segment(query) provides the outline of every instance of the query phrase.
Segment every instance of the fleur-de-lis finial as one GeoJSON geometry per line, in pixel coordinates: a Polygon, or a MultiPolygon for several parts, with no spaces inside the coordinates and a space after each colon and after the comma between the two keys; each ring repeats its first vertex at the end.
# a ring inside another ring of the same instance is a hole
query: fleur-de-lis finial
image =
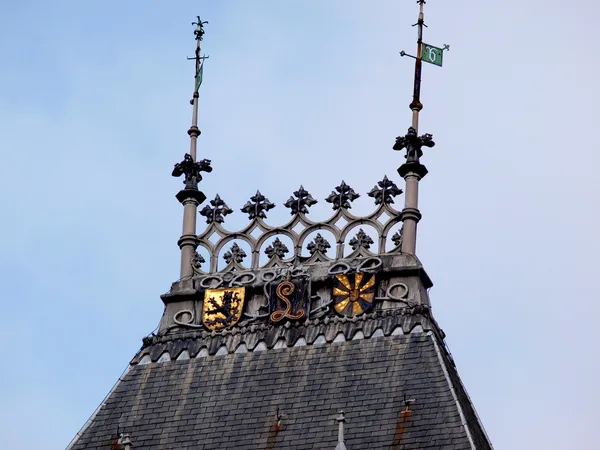
{"type": "Polygon", "coordinates": [[[206,217],[206,223],[223,223],[225,216],[230,214],[234,211],[220,198],[221,197],[217,194],[214,200],[210,200],[210,205],[206,205],[200,212],[200,215],[206,217]]]}
{"type": "Polygon", "coordinates": [[[207,21],[201,21],[200,16],[197,16],[197,22],[192,22],[192,25],[196,25],[196,29],[194,31],[195,37],[196,35],[196,40],[202,41],[204,34],[205,34],[204,25],[210,23],[207,21]]]}
{"type": "Polygon", "coordinates": [[[232,261],[236,263],[242,263],[243,259],[247,256],[243,249],[239,247],[237,243],[234,243],[229,251],[224,254],[223,257],[226,263],[230,264],[232,261]]]}
{"type": "Polygon", "coordinates": [[[308,208],[318,202],[314,199],[309,192],[307,192],[301,185],[299,189],[292,194],[297,198],[291,197],[289,198],[284,205],[286,207],[291,209],[291,214],[293,215],[299,213],[309,214],[308,208]]]}
{"type": "Polygon", "coordinates": [[[357,250],[358,248],[362,248],[369,249],[374,242],[371,237],[366,234],[361,227],[355,237],[352,238],[349,242],[349,244],[353,250],[357,250]]]}
{"type": "Polygon", "coordinates": [[[186,189],[197,189],[198,182],[202,180],[200,173],[203,172],[212,172],[211,161],[207,159],[204,159],[194,163],[192,156],[186,153],[182,162],[175,164],[171,175],[175,177],[185,176],[183,181],[186,189]]]}
{"type": "Polygon", "coordinates": [[[327,240],[319,233],[317,233],[316,237],[306,246],[311,256],[312,255],[317,252],[321,252],[322,254],[326,254],[327,250],[332,247],[327,240]]]}
{"type": "Polygon", "coordinates": [[[258,191],[257,191],[255,195],[251,197],[249,201],[245,204],[241,211],[248,214],[250,220],[257,218],[266,218],[265,212],[275,207],[275,204],[271,203],[267,198],[258,191]]]}
{"type": "Polygon", "coordinates": [[[417,135],[415,128],[410,127],[406,135],[397,137],[393,149],[399,151],[406,148],[406,156],[407,162],[416,161],[423,155],[422,148],[424,146],[430,148],[434,147],[435,143],[431,134],[425,134],[419,137],[417,135]]]}
{"type": "Polygon", "coordinates": [[[396,184],[385,176],[383,180],[377,183],[377,185],[367,194],[375,199],[375,204],[378,205],[383,203],[388,204],[394,203],[394,197],[403,193],[402,189],[398,188],[396,184]]]}
{"type": "Polygon", "coordinates": [[[327,202],[332,203],[332,208],[335,210],[342,208],[348,209],[351,208],[350,202],[354,201],[357,198],[361,196],[354,191],[354,190],[343,181],[342,181],[340,185],[335,188],[335,189],[326,199],[327,202]]]}
{"type": "Polygon", "coordinates": [[[265,254],[270,258],[277,256],[282,260],[289,251],[289,250],[285,244],[281,242],[280,238],[276,238],[271,245],[268,246],[265,250],[265,254]]]}

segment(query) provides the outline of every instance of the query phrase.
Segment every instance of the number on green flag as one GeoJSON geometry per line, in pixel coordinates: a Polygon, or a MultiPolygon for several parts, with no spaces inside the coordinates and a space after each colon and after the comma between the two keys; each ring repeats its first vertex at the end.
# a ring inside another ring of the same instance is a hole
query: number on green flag
{"type": "Polygon", "coordinates": [[[421,57],[423,61],[436,65],[441,67],[443,59],[443,49],[423,43],[422,51],[422,55],[421,57]]]}

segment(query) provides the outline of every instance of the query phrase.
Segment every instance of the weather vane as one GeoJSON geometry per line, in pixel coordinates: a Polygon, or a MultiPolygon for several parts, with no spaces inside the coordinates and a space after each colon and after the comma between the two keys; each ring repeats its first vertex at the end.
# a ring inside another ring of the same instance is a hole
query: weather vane
{"type": "MultiPolygon", "coordinates": [[[[205,32],[204,25],[210,23],[207,21],[201,21],[200,16],[197,16],[197,22],[192,22],[192,25],[196,25],[194,32],[195,37],[197,44],[194,57],[188,57],[187,60],[195,60],[196,64],[195,71],[195,80],[194,97],[196,99],[199,88],[202,83],[203,71],[204,60],[209,58],[209,56],[201,56],[201,45],[200,43],[203,39],[205,32]]],[[[193,105],[194,101],[193,98],[189,103],[193,105]]]]}
{"type": "Polygon", "coordinates": [[[412,26],[418,26],[417,56],[410,55],[404,51],[399,52],[401,56],[408,56],[415,59],[415,71],[414,82],[413,99],[409,107],[413,112],[413,119],[412,126],[417,132],[418,128],[419,111],[424,107],[420,100],[421,78],[422,61],[441,67],[443,62],[443,52],[450,49],[449,45],[445,45],[441,48],[423,42],[423,27],[428,27],[424,22],[424,8],[425,0],[416,0],[420,7],[418,22],[412,26]]]}

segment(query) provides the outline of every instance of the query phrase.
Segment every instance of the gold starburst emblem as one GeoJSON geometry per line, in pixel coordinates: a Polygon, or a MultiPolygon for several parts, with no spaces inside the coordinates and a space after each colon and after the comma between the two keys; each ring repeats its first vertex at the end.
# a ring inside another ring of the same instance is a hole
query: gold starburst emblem
{"type": "Polygon", "coordinates": [[[343,274],[336,275],[333,290],[334,308],[337,313],[350,316],[361,314],[371,308],[375,291],[375,275],[368,275],[361,273],[356,273],[353,277],[343,274]]]}

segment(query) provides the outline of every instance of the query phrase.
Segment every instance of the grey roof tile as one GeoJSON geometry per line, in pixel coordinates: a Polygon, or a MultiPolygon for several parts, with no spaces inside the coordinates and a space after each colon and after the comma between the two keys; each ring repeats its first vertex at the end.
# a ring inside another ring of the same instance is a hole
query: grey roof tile
{"type": "Polygon", "coordinates": [[[346,447],[350,450],[373,449],[472,449],[458,407],[468,422],[469,434],[477,449],[491,449],[449,356],[442,350],[439,357],[433,335],[414,334],[358,340],[320,346],[307,346],[159,363],[132,367],[73,446],[72,450],[105,450],[117,428],[129,434],[136,450],[185,449],[334,449],[337,443],[337,424],[334,417],[340,409],[344,410],[347,421],[345,428],[346,447]],[[415,400],[408,415],[403,415],[404,394],[415,400]],[[275,432],[277,408],[282,415],[280,430],[275,432]]]}

